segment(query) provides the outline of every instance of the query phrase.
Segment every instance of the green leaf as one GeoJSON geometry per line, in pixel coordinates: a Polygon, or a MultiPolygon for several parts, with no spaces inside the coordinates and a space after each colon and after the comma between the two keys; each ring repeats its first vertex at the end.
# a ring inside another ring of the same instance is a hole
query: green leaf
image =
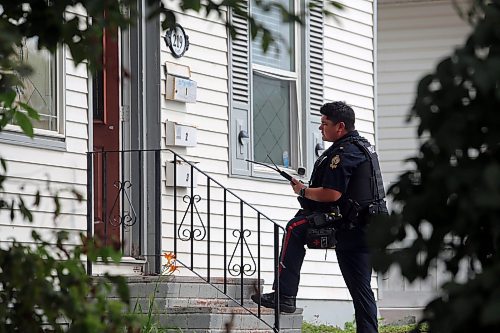
{"type": "Polygon", "coordinates": [[[269,48],[270,45],[274,43],[274,39],[271,32],[269,30],[265,29],[263,30],[262,43],[263,44],[261,44],[263,52],[266,53],[269,48]]]}
{"type": "Polygon", "coordinates": [[[259,28],[257,24],[253,18],[250,18],[249,24],[250,22],[250,27],[251,37],[253,41],[256,37],[259,31],[259,28]]]}
{"type": "Polygon", "coordinates": [[[60,215],[61,210],[61,206],[59,196],[57,193],[54,197],[54,201],[55,207],[54,214],[56,217],[60,215]]]}
{"type": "Polygon", "coordinates": [[[14,113],[14,117],[15,123],[19,125],[24,133],[28,136],[32,138],[33,138],[34,134],[33,126],[29,118],[23,112],[17,111],[14,113]]]}
{"type": "Polygon", "coordinates": [[[183,0],[181,6],[181,7],[184,11],[187,10],[193,10],[197,12],[199,12],[201,8],[201,1],[199,0],[183,0]]]}
{"type": "Polygon", "coordinates": [[[40,120],[40,116],[38,112],[28,104],[21,102],[17,103],[22,107],[22,109],[26,110],[29,117],[35,120],[40,120]]]}
{"type": "Polygon", "coordinates": [[[4,171],[5,172],[7,172],[7,167],[6,160],[4,158],[0,158],[0,164],[4,171]]]}
{"type": "Polygon", "coordinates": [[[71,190],[71,191],[75,197],[79,202],[83,201],[83,195],[78,191],[74,189],[71,190]]]}
{"type": "Polygon", "coordinates": [[[498,325],[500,322],[499,313],[500,315],[500,299],[496,298],[491,300],[484,306],[484,307],[481,314],[481,322],[485,325],[498,325]]]}
{"type": "Polygon", "coordinates": [[[15,217],[15,204],[14,200],[12,200],[10,206],[10,217],[11,221],[13,221],[15,217]]]}
{"type": "Polygon", "coordinates": [[[85,252],[88,258],[91,262],[96,262],[98,257],[98,252],[95,246],[93,239],[87,239],[86,243],[84,245],[86,250],[85,252]]]}
{"type": "Polygon", "coordinates": [[[34,230],[32,230],[31,235],[34,241],[40,242],[41,240],[41,238],[39,234],[34,230]]]}
{"type": "Polygon", "coordinates": [[[121,300],[126,303],[129,304],[130,300],[130,294],[126,279],[122,276],[115,276],[107,275],[107,277],[115,286],[118,294],[121,300]]]}
{"type": "Polygon", "coordinates": [[[30,222],[34,221],[33,220],[33,216],[31,212],[26,206],[23,199],[20,196],[18,206],[22,215],[26,219],[30,222]]]}
{"type": "Polygon", "coordinates": [[[6,108],[10,108],[12,105],[16,97],[16,92],[13,90],[8,90],[8,91],[0,93],[0,102],[3,102],[3,106],[6,108]]]}
{"type": "Polygon", "coordinates": [[[173,11],[166,9],[163,12],[165,18],[162,23],[161,25],[163,30],[171,29],[175,27],[176,21],[175,13],[173,11]]]}
{"type": "Polygon", "coordinates": [[[109,254],[113,261],[118,264],[121,261],[122,255],[121,251],[117,251],[111,248],[110,247],[110,252],[109,254]]]}
{"type": "Polygon", "coordinates": [[[57,239],[57,241],[58,245],[62,246],[63,243],[69,239],[69,232],[65,230],[61,230],[56,233],[57,239]]]}
{"type": "Polygon", "coordinates": [[[35,206],[39,206],[40,204],[41,197],[40,195],[40,191],[37,191],[35,195],[34,207],[35,206]]]}

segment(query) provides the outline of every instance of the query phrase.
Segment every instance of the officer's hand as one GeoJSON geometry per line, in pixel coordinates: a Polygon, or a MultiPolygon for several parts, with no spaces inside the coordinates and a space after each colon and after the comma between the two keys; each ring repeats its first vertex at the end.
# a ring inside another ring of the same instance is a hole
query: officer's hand
{"type": "Polygon", "coordinates": [[[292,187],[294,192],[297,194],[298,194],[301,189],[307,187],[304,184],[295,178],[292,177],[291,184],[292,187]]]}

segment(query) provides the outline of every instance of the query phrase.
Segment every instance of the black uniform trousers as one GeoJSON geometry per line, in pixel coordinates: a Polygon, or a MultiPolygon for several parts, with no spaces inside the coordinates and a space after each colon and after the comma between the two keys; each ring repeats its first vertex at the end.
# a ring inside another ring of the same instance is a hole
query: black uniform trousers
{"type": "MultiPolygon", "coordinates": [[[[344,251],[336,249],[336,252],[339,265],[345,282],[353,300],[357,333],[378,333],[377,310],[374,295],[370,285],[372,269],[370,258],[370,254],[366,251],[344,251]]],[[[306,240],[305,242],[306,231],[310,224],[303,215],[298,215],[288,222],[282,245],[280,259],[279,281],[280,293],[290,296],[297,296],[300,277],[300,271],[306,252],[305,248],[306,240]]]]}

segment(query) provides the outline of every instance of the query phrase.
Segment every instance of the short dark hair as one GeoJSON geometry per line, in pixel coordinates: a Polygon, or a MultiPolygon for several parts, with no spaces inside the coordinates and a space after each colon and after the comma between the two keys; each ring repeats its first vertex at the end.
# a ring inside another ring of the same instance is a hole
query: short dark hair
{"type": "Polygon", "coordinates": [[[348,105],[344,102],[338,101],[326,103],[320,108],[320,113],[325,116],[330,120],[335,123],[344,122],[347,131],[351,131],[355,129],[354,125],[355,121],[355,115],[353,109],[348,105]]]}

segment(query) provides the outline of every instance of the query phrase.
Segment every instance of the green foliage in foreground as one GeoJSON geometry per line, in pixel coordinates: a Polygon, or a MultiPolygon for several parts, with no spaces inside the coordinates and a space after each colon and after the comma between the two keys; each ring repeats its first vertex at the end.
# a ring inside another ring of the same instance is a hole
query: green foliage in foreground
{"type": "Polygon", "coordinates": [[[435,267],[444,268],[443,276],[449,276],[449,281],[441,286],[436,298],[424,308],[422,320],[429,324],[429,333],[500,332],[500,191],[500,1],[475,0],[470,15],[473,29],[464,44],[439,63],[434,71],[420,80],[410,118],[418,121],[418,136],[422,143],[419,152],[409,160],[415,167],[400,176],[398,181],[389,188],[389,196],[394,205],[392,214],[371,223],[368,235],[375,251],[373,262],[375,270],[384,274],[393,266],[399,266],[402,275],[410,282],[427,277],[435,267]]]}
{"type": "MultiPolygon", "coordinates": [[[[351,323],[347,323],[344,329],[337,327],[325,325],[315,325],[310,323],[304,322],[302,326],[302,332],[305,333],[356,333],[356,328],[351,323]]],[[[379,333],[410,333],[417,332],[423,333],[427,332],[426,326],[417,331],[417,325],[385,326],[379,326],[379,333]]]]}
{"type": "MultiPolygon", "coordinates": [[[[47,242],[33,231],[34,246],[24,245],[14,241],[10,247],[0,250],[0,332],[45,332],[88,333],[112,333],[137,332],[140,325],[138,317],[130,313],[130,300],[128,288],[123,277],[106,275],[104,278],[94,279],[87,275],[81,260],[83,250],[92,256],[99,255],[105,258],[112,256],[111,249],[91,249],[89,245],[85,248],[79,246],[70,250],[66,244],[68,239],[66,232],[58,232],[55,245],[47,242]],[[120,299],[112,300],[107,297],[112,290],[120,299]]],[[[119,256],[115,258],[119,261],[119,256]]]]}

